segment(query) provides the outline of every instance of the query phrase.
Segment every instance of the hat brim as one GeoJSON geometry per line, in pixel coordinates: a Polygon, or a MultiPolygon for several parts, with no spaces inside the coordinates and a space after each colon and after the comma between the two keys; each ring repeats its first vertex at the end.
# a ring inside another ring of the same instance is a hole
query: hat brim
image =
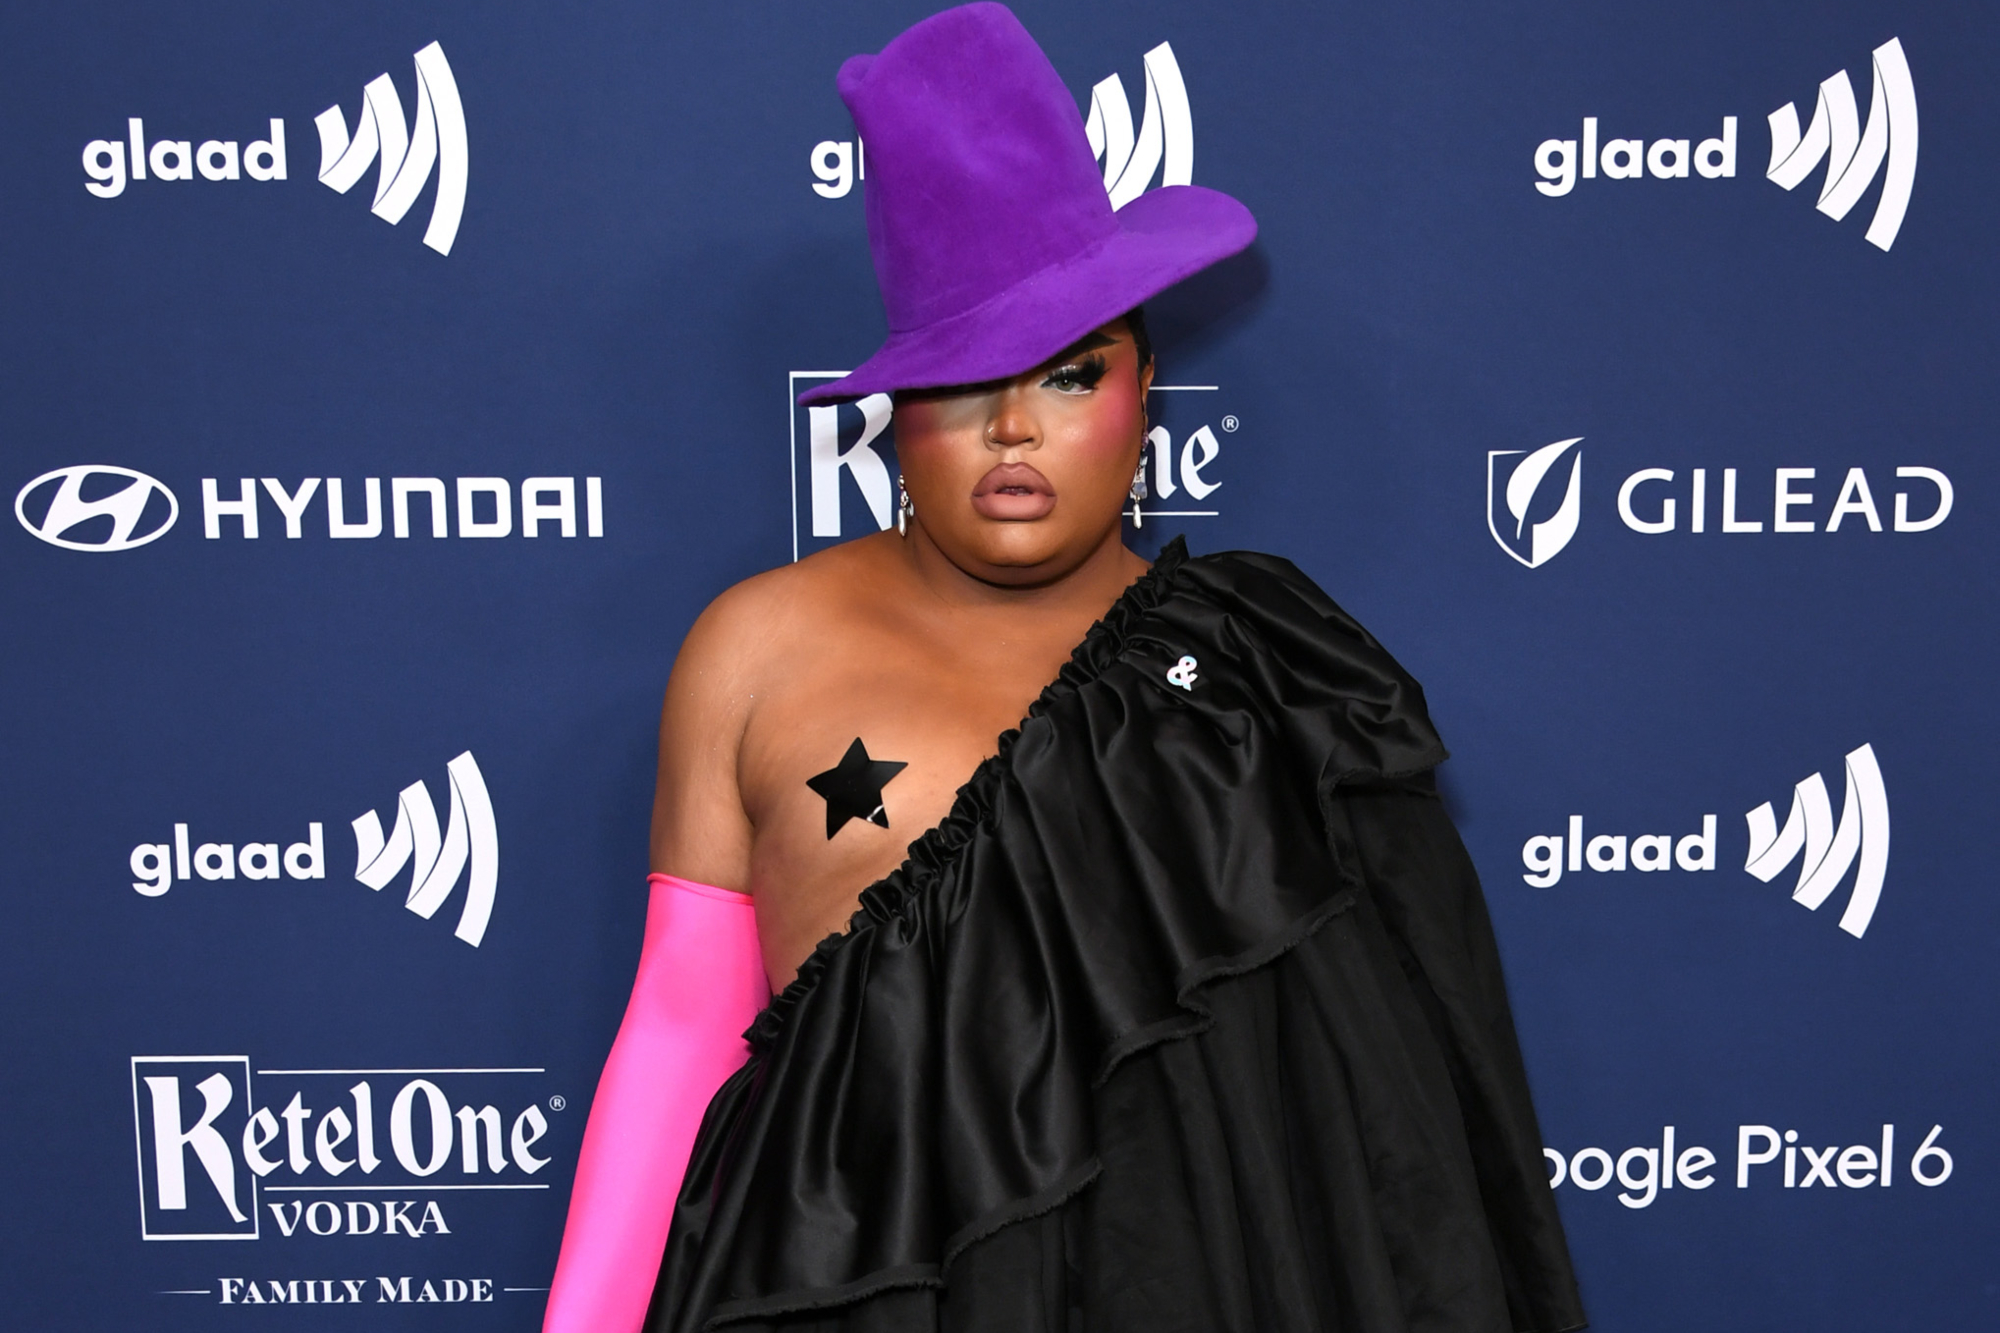
{"type": "Polygon", "coordinates": [[[1036,367],[1095,329],[1193,274],[1248,247],[1257,235],[1256,221],[1242,203],[1217,191],[1192,185],[1159,187],[1134,199],[1114,215],[1117,230],[1078,254],[1036,272],[974,308],[922,328],[892,334],[875,354],[844,378],[807,389],[797,397],[802,405],[854,399],[877,393],[982,383],[1011,377],[1036,367]]]}

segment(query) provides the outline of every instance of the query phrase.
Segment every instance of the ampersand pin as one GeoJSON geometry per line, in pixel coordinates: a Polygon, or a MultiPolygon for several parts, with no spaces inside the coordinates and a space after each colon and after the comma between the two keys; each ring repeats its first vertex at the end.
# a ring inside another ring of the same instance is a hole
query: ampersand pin
{"type": "Polygon", "coordinates": [[[1174,667],[1168,669],[1165,674],[1168,682],[1191,693],[1193,684],[1197,678],[1197,660],[1194,656],[1183,655],[1174,667]]]}

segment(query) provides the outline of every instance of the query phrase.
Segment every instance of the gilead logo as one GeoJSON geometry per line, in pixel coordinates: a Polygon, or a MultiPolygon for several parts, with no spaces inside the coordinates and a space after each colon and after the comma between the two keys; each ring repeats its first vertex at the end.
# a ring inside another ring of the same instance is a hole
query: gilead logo
{"type": "Polygon", "coordinates": [[[1489,531],[1504,552],[1527,568],[1537,568],[1561,552],[1577,532],[1581,513],[1581,438],[1576,436],[1529,451],[1501,450],[1488,452],[1487,503],[1489,531]]]}
{"type": "MultiPolygon", "coordinates": [[[[1951,518],[1956,500],[1953,480],[1941,469],[1921,465],[1752,468],[1640,467],[1624,476],[1615,493],[1617,519],[1628,531],[1654,537],[1678,533],[1732,537],[1751,534],[1910,534],[1934,531],[1951,518]]],[[[1510,557],[1527,568],[1539,568],[1566,549],[1581,529],[1585,499],[1580,436],[1531,449],[1492,450],[1487,453],[1487,525],[1495,543],[1510,557]]]]}

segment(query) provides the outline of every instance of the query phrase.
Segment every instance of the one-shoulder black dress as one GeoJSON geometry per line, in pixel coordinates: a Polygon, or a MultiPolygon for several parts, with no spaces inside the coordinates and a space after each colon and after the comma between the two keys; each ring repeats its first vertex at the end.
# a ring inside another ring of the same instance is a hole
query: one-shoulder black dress
{"type": "Polygon", "coordinates": [[[751,1029],[752,1058],[711,1103],[686,1175],[647,1326],[658,1333],[715,1329],[986,1333],[1554,1333],[1583,1323],[1480,886],[1431,783],[1444,753],[1413,678],[1288,561],[1242,552],[1189,559],[1177,541],[1117,603],[901,869],[866,891],[846,933],[827,938],[751,1029]]]}

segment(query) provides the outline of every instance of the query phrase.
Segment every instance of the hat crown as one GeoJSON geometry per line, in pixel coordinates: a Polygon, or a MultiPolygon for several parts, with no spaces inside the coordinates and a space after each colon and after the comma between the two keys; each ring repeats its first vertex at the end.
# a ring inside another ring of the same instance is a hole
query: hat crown
{"type": "Polygon", "coordinates": [[[1119,230],[1076,104],[1050,62],[1009,9],[996,3],[977,3],[946,11],[910,28],[875,56],[855,56],[842,66],[837,86],[854,119],[868,158],[865,206],[871,251],[892,335],[970,311],[1032,275],[1106,240],[1119,230]]]}

